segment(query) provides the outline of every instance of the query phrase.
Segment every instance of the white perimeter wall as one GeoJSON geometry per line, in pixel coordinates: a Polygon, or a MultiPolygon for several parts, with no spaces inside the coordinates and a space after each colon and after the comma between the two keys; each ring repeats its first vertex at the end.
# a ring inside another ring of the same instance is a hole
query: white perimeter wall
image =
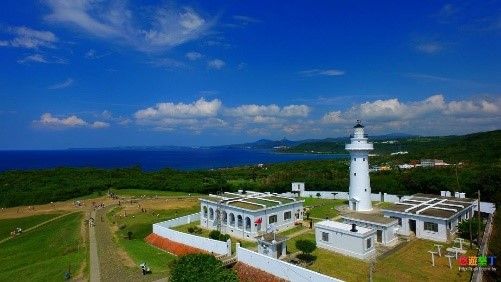
{"type": "Polygon", "coordinates": [[[321,274],[277,259],[263,255],[253,251],[242,248],[237,243],[237,259],[241,262],[269,273],[280,278],[293,282],[309,282],[313,281],[318,282],[323,282],[344,281],[321,274]]]}
{"type": "Polygon", "coordinates": [[[200,214],[198,213],[185,216],[162,222],[153,225],[153,233],[175,242],[183,244],[212,253],[220,255],[231,255],[231,240],[229,239],[225,242],[202,237],[170,229],[177,226],[187,224],[200,219],[200,214]]]}

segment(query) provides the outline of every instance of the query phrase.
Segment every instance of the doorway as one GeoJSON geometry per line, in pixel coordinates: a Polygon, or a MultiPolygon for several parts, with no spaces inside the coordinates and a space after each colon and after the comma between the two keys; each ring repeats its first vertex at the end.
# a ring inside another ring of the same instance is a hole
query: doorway
{"type": "Polygon", "coordinates": [[[276,245],[277,257],[278,258],[280,258],[283,254],[282,250],[283,246],[281,245],[284,243],[280,243],[276,245]]]}
{"type": "Polygon", "coordinates": [[[352,207],[354,211],[357,211],[356,201],[352,201],[352,207]]]}
{"type": "Polygon", "coordinates": [[[416,220],[410,219],[409,220],[409,229],[412,233],[413,231],[415,235],[416,233],[416,220]]]}
{"type": "Polygon", "coordinates": [[[377,230],[377,241],[378,243],[382,243],[382,235],[383,231],[381,230],[377,230]]]}

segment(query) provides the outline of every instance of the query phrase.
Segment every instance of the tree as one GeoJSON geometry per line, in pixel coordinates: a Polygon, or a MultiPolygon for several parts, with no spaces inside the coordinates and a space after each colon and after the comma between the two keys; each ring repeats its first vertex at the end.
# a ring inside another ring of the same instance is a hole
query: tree
{"type": "MultiPolygon", "coordinates": [[[[472,237],[474,241],[476,237],[477,239],[479,222],[477,218],[470,218],[469,220],[465,220],[459,223],[458,226],[459,236],[464,239],[469,240],[470,240],[470,220],[471,222],[471,228],[472,234],[471,239],[472,237]]],[[[481,230],[485,229],[484,228],[484,225],[481,221],[481,230]]]]}
{"type": "Polygon", "coordinates": [[[173,262],[170,269],[172,269],[169,281],[176,282],[189,282],[193,281],[208,282],[218,282],[220,281],[237,282],[238,278],[236,274],[233,270],[225,268],[222,262],[218,260],[213,256],[208,254],[190,254],[181,257],[173,262]]]}
{"type": "Polygon", "coordinates": [[[320,198],[321,196],[321,194],[320,193],[316,193],[317,198],[320,198]]]}
{"type": "Polygon", "coordinates": [[[311,254],[316,248],[316,243],[310,240],[297,240],[295,244],[296,248],[302,252],[304,254],[311,254]]]}
{"type": "Polygon", "coordinates": [[[297,240],[295,244],[296,248],[302,252],[301,254],[297,255],[297,258],[306,262],[311,262],[313,261],[317,258],[311,254],[316,248],[316,244],[314,241],[308,240],[297,240]]]}

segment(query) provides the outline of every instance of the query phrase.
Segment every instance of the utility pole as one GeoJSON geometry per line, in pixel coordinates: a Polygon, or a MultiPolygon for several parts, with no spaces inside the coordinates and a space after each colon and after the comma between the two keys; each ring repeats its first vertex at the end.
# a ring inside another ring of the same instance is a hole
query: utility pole
{"type": "Polygon", "coordinates": [[[481,223],[480,208],[480,190],[478,190],[477,195],[478,196],[477,203],[477,211],[478,225],[478,229],[477,240],[478,246],[480,249],[480,242],[481,234],[480,236],[482,221],[481,223]]]}

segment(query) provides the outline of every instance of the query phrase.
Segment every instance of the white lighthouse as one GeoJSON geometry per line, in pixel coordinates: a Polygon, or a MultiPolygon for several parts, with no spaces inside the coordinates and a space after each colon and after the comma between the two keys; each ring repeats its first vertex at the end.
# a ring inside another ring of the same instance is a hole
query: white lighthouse
{"type": "Polygon", "coordinates": [[[351,160],[350,163],[350,175],[349,198],[349,206],[352,211],[372,211],[371,195],[371,191],[369,173],[368,153],[373,150],[373,144],[367,142],[367,136],[364,132],[364,127],[358,119],[356,126],[354,126],[354,133],[351,137],[351,143],[345,145],[345,149],[349,151],[351,160]]]}

